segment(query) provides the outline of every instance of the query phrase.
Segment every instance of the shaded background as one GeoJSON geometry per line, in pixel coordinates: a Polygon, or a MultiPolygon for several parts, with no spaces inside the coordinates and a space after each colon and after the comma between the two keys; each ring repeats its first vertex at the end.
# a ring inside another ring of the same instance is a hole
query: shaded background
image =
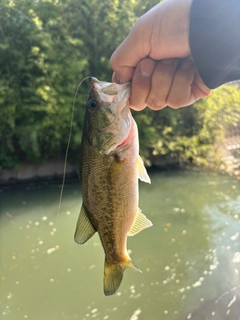
{"type": "MultiPolygon", "coordinates": [[[[123,0],[119,1],[75,0],[2,0],[0,10],[0,168],[15,168],[25,163],[38,164],[63,159],[68,138],[74,93],[80,81],[87,76],[93,76],[105,81],[111,81],[112,72],[109,63],[110,55],[126,36],[137,18],[159,1],[149,0],[123,0]]],[[[222,142],[230,127],[239,129],[240,92],[238,85],[227,85],[218,89],[207,99],[197,102],[193,106],[177,110],[166,108],[159,113],[148,109],[134,115],[139,128],[141,153],[147,165],[165,165],[166,162],[191,163],[219,168],[223,163],[222,142]]],[[[88,80],[81,85],[76,102],[73,126],[73,133],[69,153],[70,162],[77,163],[82,130],[85,100],[90,84],[88,80]]]]}

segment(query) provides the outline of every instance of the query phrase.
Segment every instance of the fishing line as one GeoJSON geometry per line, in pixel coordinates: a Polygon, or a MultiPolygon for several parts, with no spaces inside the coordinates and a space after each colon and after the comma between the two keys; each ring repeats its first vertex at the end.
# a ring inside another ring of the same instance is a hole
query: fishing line
{"type": "Polygon", "coordinates": [[[78,91],[83,82],[87,79],[92,78],[92,76],[87,76],[89,77],[86,77],[79,83],[75,92],[75,93],[72,105],[72,112],[71,117],[69,134],[68,141],[66,149],[64,162],[63,175],[62,185],[61,187],[59,203],[58,208],[57,219],[57,223],[58,225],[59,214],[60,216],[60,211],[62,200],[63,193],[65,181],[66,174],[67,160],[70,143],[71,139],[73,122],[75,106],[78,91]]]}

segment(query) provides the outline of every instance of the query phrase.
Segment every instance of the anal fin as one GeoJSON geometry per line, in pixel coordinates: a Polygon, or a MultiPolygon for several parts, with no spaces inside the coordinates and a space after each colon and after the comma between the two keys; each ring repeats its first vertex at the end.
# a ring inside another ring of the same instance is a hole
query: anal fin
{"type": "Polygon", "coordinates": [[[96,231],[89,219],[87,214],[87,210],[83,202],[81,209],[77,223],[74,238],[75,242],[79,244],[83,244],[94,235],[96,231]]]}
{"type": "Polygon", "coordinates": [[[151,227],[152,225],[152,223],[141,211],[139,207],[134,221],[129,232],[128,231],[128,236],[132,236],[138,233],[146,228],[151,227]]]}

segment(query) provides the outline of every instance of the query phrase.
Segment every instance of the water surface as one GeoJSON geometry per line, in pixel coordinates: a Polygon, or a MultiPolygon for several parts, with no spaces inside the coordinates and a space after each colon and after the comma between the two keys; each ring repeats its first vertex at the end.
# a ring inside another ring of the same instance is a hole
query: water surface
{"type": "Polygon", "coordinates": [[[123,281],[116,295],[106,298],[103,293],[103,271],[104,257],[102,248],[97,234],[81,247],[72,240],[81,204],[81,191],[78,181],[65,185],[60,217],[56,218],[61,184],[31,184],[13,188],[2,187],[0,195],[1,207],[0,226],[0,318],[14,320],[28,319],[39,320],[91,319],[112,320],[143,320],[222,319],[240,319],[240,183],[229,176],[207,173],[179,171],[164,172],[151,172],[152,185],[140,183],[140,207],[145,215],[153,222],[153,226],[128,239],[128,249],[135,264],[142,270],[142,274],[131,270],[126,270],[123,281]]]}

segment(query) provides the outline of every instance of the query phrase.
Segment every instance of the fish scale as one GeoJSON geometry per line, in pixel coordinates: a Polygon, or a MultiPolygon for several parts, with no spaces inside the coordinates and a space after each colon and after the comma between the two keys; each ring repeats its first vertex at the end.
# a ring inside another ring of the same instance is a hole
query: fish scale
{"type": "Polygon", "coordinates": [[[84,202],[90,214],[89,218],[95,228],[98,232],[104,248],[105,249],[107,261],[114,263],[124,260],[123,254],[125,247],[125,243],[122,238],[122,235],[128,233],[129,229],[128,226],[132,224],[134,217],[126,217],[127,225],[122,218],[126,213],[136,210],[138,199],[131,197],[133,188],[136,188],[138,176],[136,176],[131,180],[126,180],[125,177],[132,173],[131,167],[126,161],[123,165],[119,179],[115,180],[112,177],[111,167],[114,161],[114,156],[110,155],[103,156],[92,147],[88,146],[87,150],[92,150],[92,154],[88,151],[84,163],[82,177],[83,175],[83,189],[87,189],[90,180],[94,181],[91,187],[91,195],[84,197],[84,202]],[[115,252],[110,251],[113,246],[115,248],[115,252]],[[94,161],[89,161],[89,159],[94,159],[94,161]],[[130,223],[129,219],[133,220],[130,223]]]}

